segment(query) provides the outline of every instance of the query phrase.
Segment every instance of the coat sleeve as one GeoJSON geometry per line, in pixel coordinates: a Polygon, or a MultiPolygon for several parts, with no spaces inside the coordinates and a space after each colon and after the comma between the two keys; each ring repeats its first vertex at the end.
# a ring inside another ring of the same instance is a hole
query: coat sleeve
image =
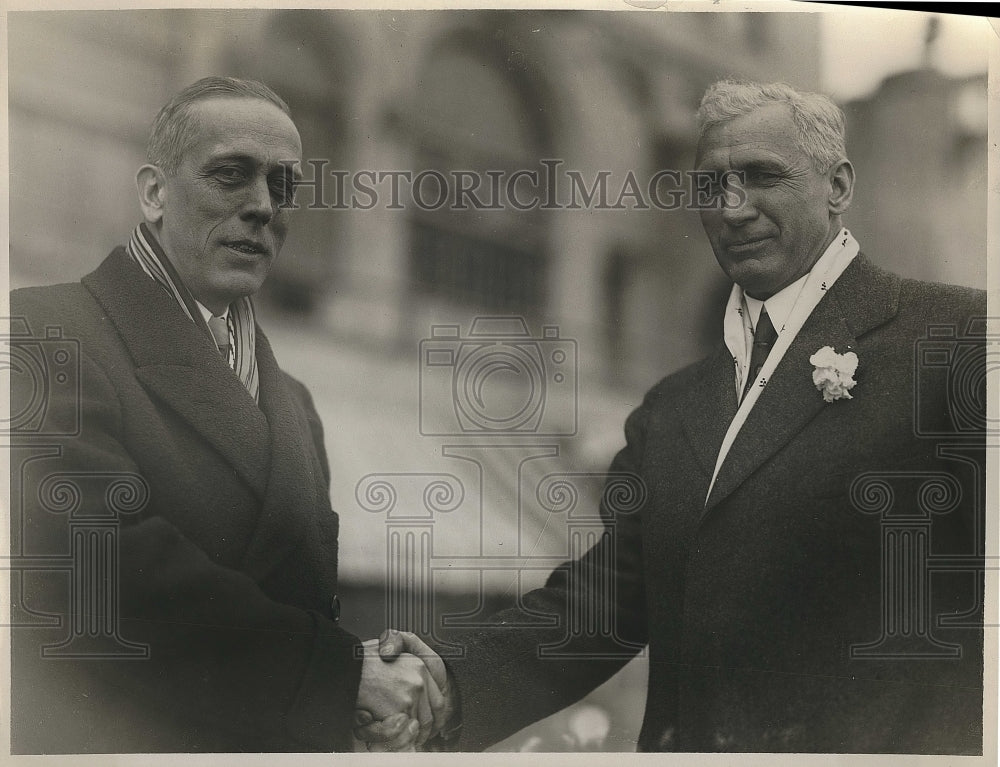
{"type": "Polygon", "coordinates": [[[530,612],[557,616],[557,626],[514,626],[524,615],[518,607],[502,611],[491,618],[491,625],[461,633],[454,640],[460,657],[454,657],[455,647],[439,647],[457,687],[461,713],[461,733],[456,746],[459,751],[478,751],[575,702],[611,677],[645,646],[647,638],[641,538],[646,490],[640,474],[647,412],[643,406],[630,415],[625,426],[627,445],[613,459],[599,506],[604,526],[603,536],[581,556],[558,567],[548,578],[545,586],[525,594],[519,602],[530,612]]]}
{"type": "MultiPolygon", "coordinates": [[[[42,568],[19,575],[15,603],[35,616],[57,616],[61,624],[53,629],[15,628],[13,632],[13,743],[15,751],[156,751],[243,750],[266,751],[350,750],[350,729],[361,669],[357,639],[320,613],[269,599],[250,576],[215,561],[157,512],[155,497],[141,515],[122,514],[115,547],[101,549],[105,561],[87,560],[93,572],[78,573],[73,588],[65,568],[42,568]],[[84,642],[82,656],[51,649],[69,634],[84,642]]],[[[79,390],[47,389],[46,429],[67,436],[47,439],[23,436],[12,455],[12,541],[27,554],[79,559],[71,533],[74,521],[91,524],[107,516],[110,495],[106,491],[114,477],[137,478],[128,492],[142,492],[139,468],[121,442],[122,413],[113,384],[82,350],[79,390]],[[31,453],[59,451],[57,461],[30,461],[31,453]]],[[[14,385],[12,395],[13,413],[31,407],[39,392],[33,385],[14,385]]]]}

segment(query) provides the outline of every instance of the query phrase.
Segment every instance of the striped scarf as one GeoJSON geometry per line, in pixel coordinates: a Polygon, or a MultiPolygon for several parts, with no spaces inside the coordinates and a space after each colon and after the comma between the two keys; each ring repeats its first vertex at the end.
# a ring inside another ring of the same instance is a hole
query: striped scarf
{"type": "MultiPolygon", "coordinates": [[[[135,228],[125,250],[145,273],[173,297],[189,319],[193,322],[215,343],[214,339],[195,300],[183,283],[153,235],[144,223],[135,228]]],[[[227,322],[230,339],[229,366],[239,377],[244,386],[254,399],[259,402],[259,384],[255,353],[255,322],[253,305],[249,295],[232,302],[229,308],[227,322]]]]}

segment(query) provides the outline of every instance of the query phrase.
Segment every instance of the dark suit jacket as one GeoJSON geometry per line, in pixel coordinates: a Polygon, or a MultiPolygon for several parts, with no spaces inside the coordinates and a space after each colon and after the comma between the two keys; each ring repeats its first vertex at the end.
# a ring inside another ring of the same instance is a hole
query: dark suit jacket
{"type": "Polygon", "coordinates": [[[646,642],[651,670],[639,750],[978,753],[982,747],[982,577],[984,337],[967,337],[970,317],[986,315],[984,292],[901,279],[877,268],[862,256],[853,262],[814,310],[780,363],[733,445],[706,506],[705,500],[720,445],[736,409],[733,361],[726,347],[655,385],[625,423],[626,446],[613,461],[611,472],[632,472],[644,501],[634,513],[617,513],[607,492],[602,513],[608,521],[608,535],[582,559],[556,571],[545,587],[522,597],[526,609],[563,616],[559,629],[511,627],[520,617],[516,609],[496,616],[500,626],[468,632],[459,638],[466,658],[448,661],[460,692],[464,724],[459,749],[480,749],[573,702],[609,677],[646,642]],[[853,398],[826,403],[813,384],[810,356],[827,345],[859,355],[853,398]],[[933,356],[922,355],[931,326],[938,326],[933,356]],[[953,614],[963,627],[938,625],[937,618],[953,614]],[[603,621],[614,621],[615,632],[592,630],[603,621]],[[561,655],[540,649],[564,642],[561,655]],[[603,581],[608,598],[592,588],[603,581]]]}
{"type": "MultiPolygon", "coordinates": [[[[32,558],[57,557],[15,576],[13,650],[13,747],[16,752],[300,751],[350,749],[350,725],[361,672],[356,639],[336,625],[338,518],[329,505],[329,475],[320,422],[305,388],[280,370],[261,330],[256,330],[261,402],[258,407],[203,333],[185,317],[175,302],[118,249],[80,283],[13,291],[11,316],[25,319],[35,338],[46,339],[46,328],[60,328],[64,341],[79,342],[79,387],[48,382],[44,432],[64,437],[20,435],[12,455],[14,552],[32,558]],[[148,488],[148,500],[139,512],[121,514],[117,533],[118,573],[98,574],[118,583],[118,621],[109,629],[78,615],[81,603],[110,616],[114,608],[71,598],[69,573],[60,563],[71,551],[71,524],[106,517],[110,502],[102,490],[115,475],[138,475],[148,488]],[[103,635],[116,632],[127,643],[149,646],[148,658],[95,658],[90,648],[79,658],[41,657],[74,632],[103,635]],[[73,513],[59,513],[45,482],[55,474],[66,474],[81,496],[73,513]],[[47,615],[60,616],[61,625],[30,629],[47,615]]],[[[14,376],[14,413],[39,392],[14,376]]],[[[23,348],[44,355],[51,338],[23,348]]]]}

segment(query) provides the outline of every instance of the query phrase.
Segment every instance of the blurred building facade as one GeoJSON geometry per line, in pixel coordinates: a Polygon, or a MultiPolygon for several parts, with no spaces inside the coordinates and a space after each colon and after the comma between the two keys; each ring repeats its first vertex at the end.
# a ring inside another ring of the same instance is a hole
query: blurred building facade
{"type": "MultiPolygon", "coordinates": [[[[138,220],[132,180],[154,112],[173,92],[206,73],[227,73],[265,80],[289,101],[302,134],[305,157],[328,161],[321,171],[538,170],[542,159],[557,159],[590,187],[602,171],[608,174],[608,197],[614,203],[630,170],[643,184],[659,168],[689,169],[694,161],[694,111],[706,85],[725,74],[790,79],[803,88],[817,87],[818,20],[810,14],[773,14],[436,11],[161,11],[10,14],[11,238],[13,284],[74,280],[95,266],[138,220]]],[[[433,322],[466,322],[478,314],[523,314],[533,323],[557,324],[579,342],[581,373],[640,388],[700,354],[710,340],[709,301],[726,290],[693,211],[596,209],[515,211],[387,210],[382,202],[372,210],[300,210],[269,286],[272,299],[310,311],[335,334],[388,350],[424,336],[433,322]]],[[[337,195],[327,174],[326,202],[337,195]]]]}
{"type": "Polygon", "coordinates": [[[858,179],[848,223],[866,251],[888,268],[914,278],[986,287],[986,235],[988,179],[987,108],[987,74],[950,78],[928,67],[891,75],[872,96],[843,105],[848,125],[848,151],[855,165],[858,179]]]}
{"type": "MultiPolygon", "coordinates": [[[[542,170],[541,160],[552,160],[577,173],[588,187],[606,172],[610,199],[615,201],[630,170],[644,184],[658,169],[688,170],[694,160],[694,111],[707,84],[731,74],[818,89],[819,17],[800,13],[628,13],[561,11],[157,11],[10,13],[11,273],[13,285],[78,279],[125,237],[139,215],[132,184],[152,116],[172,93],[198,77],[217,72],[263,79],[288,99],[302,134],[305,157],[325,163],[304,168],[325,175],[325,203],[337,197],[333,172],[421,172],[542,170]]],[[[415,343],[435,322],[467,322],[479,314],[521,314],[536,324],[555,324],[579,342],[581,375],[638,391],[703,353],[718,332],[718,307],[727,289],[692,211],[642,209],[623,197],[623,209],[517,210],[387,209],[384,182],[379,203],[368,210],[301,209],[268,288],[272,300],[309,313],[337,336],[387,351],[415,343]]],[[[872,98],[847,105],[850,148],[860,176],[855,204],[847,220],[875,257],[907,275],[980,285],[985,283],[986,130],[985,77],[953,81],[928,69],[891,78],[872,98]]]]}

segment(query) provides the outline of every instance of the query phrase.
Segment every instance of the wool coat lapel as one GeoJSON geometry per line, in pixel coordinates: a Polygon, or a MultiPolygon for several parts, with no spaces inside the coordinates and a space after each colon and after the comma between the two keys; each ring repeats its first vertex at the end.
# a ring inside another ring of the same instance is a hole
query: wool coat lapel
{"type": "Polygon", "coordinates": [[[173,299],[142,271],[120,247],[94,272],[82,280],[115,325],[136,364],[135,376],[146,388],[181,417],[221,454],[260,498],[264,496],[270,459],[268,428],[265,416],[235,374],[218,353],[211,340],[183,312],[173,299]]]}
{"type": "MultiPolygon", "coordinates": [[[[705,508],[707,513],[735,491],[752,473],[782,450],[808,423],[828,407],[835,407],[836,403],[826,403],[812,381],[813,366],[808,359],[823,346],[830,346],[839,354],[855,349],[859,337],[894,317],[897,309],[900,279],[875,267],[863,256],[859,254],[817,305],[785,353],[738,434],[722,466],[705,508]]],[[[862,372],[866,361],[861,359],[858,368],[862,372]]]]}
{"type": "Polygon", "coordinates": [[[303,514],[303,510],[322,508],[328,504],[327,489],[321,466],[314,460],[315,451],[307,442],[312,432],[303,412],[294,402],[266,337],[258,326],[256,330],[256,357],[260,379],[260,404],[269,425],[271,459],[262,509],[255,532],[244,558],[243,569],[260,582],[272,569],[293,552],[308,531],[306,526],[312,522],[303,514]]]}
{"type": "Polygon", "coordinates": [[[733,359],[725,345],[719,345],[713,354],[700,363],[691,385],[677,400],[676,407],[686,435],[703,471],[703,492],[707,492],[708,484],[713,473],[720,447],[729,425],[737,409],[735,390],[735,375],[733,359]]]}

